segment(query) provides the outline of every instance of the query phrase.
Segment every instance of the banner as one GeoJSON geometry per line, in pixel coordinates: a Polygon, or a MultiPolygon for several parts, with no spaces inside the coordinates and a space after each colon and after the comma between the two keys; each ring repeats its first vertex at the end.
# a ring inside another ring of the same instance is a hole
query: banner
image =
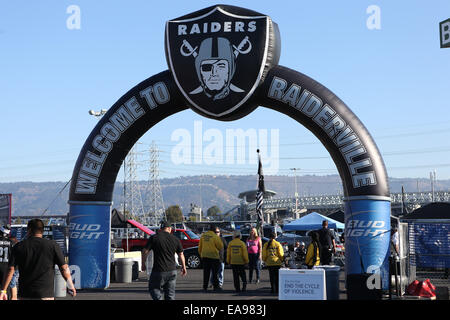
{"type": "Polygon", "coordinates": [[[0,194],[0,225],[3,226],[11,223],[11,204],[12,194],[0,194]]]}
{"type": "Polygon", "coordinates": [[[390,201],[372,200],[361,200],[345,201],[345,239],[346,275],[359,274],[375,274],[377,278],[374,277],[372,283],[373,289],[378,289],[387,290],[389,283],[389,263],[390,225],[390,201]]]}
{"type": "Polygon", "coordinates": [[[109,286],[110,274],[110,232],[111,210],[110,205],[88,204],[78,204],[70,203],[69,240],[69,265],[76,265],[82,273],[79,276],[79,284],[81,288],[106,288],[109,286]]]}

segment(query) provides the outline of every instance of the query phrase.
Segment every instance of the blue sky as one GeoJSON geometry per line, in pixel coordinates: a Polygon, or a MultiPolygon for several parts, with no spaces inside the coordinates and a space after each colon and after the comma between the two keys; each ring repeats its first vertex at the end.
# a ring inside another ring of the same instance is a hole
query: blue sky
{"type": "MultiPolygon", "coordinates": [[[[214,4],[210,1],[2,1],[0,5],[0,114],[1,132],[0,182],[29,181],[68,181],[81,148],[97,121],[87,110],[106,109],[137,83],[167,68],[164,52],[164,29],[166,21],[214,4]],[[66,22],[72,14],[65,12],[71,4],[80,7],[80,29],[67,29],[66,22]]],[[[279,26],[282,42],[280,64],[299,71],[322,83],[344,101],[366,126],[374,138],[382,154],[390,177],[428,178],[431,170],[436,170],[437,179],[450,179],[450,49],[441,49],[439,42],[439,22],[450,18],[450,1],[442,1],[272,1],[261,0],[241,2],[228,0],[226,4],[241,6],[269,15],[279,26]],[[380,29],[371,30],[365,25],[370,16],[366,11],[371,4],[380,7],[380,29]]],[[[140,153],[140,178],[147,179],[145,165],[150,143],[154,140],[161,150],[161,178],[198,174],[257,174],[254,163],[208,164],[204,158],[200,164],[175,164],[172,157],[173,150],[180,142],[171,138],[176,130],[187,130],[193,137],[195,125],[201,124],[203,132],[213,128],[226,136],[226,129],[261,130],[271,135],[277,131],[278,139],[270,146],[278,156],[278,167],[275,173],[293,175],[289,168],[301,168],[299,174],[337,174],[336,169],[326,150],[310,132],[288,117],[264,108],[259,108],[248,116],[233,122],[222,122],[206,119],[188,110],[162,121],[141,138],[137,148],[140,153]]],[[[268,167],[271,159],[264,159],[268,167]]]]}

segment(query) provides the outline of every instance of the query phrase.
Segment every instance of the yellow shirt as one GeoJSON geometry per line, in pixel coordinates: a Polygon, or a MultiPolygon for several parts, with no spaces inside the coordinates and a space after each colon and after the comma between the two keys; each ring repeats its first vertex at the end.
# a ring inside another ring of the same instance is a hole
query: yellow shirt
{"type": "Polygon", "coordinates": [[[314,247],[313,243],[310,243],[308,247],[306,257],[305,259],[305,263],[309,266],[316,266],[320,264],[320,260],[319,249],[317,246],[316,253],[316,261],[314,264],[314,247]]]}
{"type": "Polygon", "coordinates": [[[219,251],[223,249],[223,243],[219,236],[217,235],[212,231],[208,231],[204,233],[203,233],[200,239],[198,250],[199,254],[200,254],[201,258],[206,258],[219,259],[219,251]]]}
{"type": "Polygon", "coordinates": [[[249,261],[247,249],[245,243],[238,238],[234,238],[228,245],[227,252],[227,256],[226,260],[228,264],[235,265],[240,265],[247,264],[249,261]]]}
{"type": "Polygon", "coordinates": [[[263,249],[262,254],[262,258],[266,265],[269,266],[280,266],[282,263],[284,259],[284,252],[282,247],[280,243],[275,240],[273,240],[269,248],[269,243],[270,241],[265,243],[263,249]]]}

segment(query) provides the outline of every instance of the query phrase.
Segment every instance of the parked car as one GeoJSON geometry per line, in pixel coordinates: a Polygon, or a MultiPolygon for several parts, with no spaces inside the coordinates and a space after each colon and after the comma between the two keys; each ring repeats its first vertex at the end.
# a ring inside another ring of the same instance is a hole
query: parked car
{"type": "MultiPolygon", "coordinates": [[[[182,229],[172,229],[172,234],[176,236],[181,242],[183,249],[185,249],[198,246],[199,240],[200,242],[200,237],[196,234],[190,230],[182,229]]],[[[128,239],[128,247],[127,244],[127,239],[122,239],[122,248],[126,251],[141,251],[145,246],[148,240],[148,236],[147,238],[140,238],[128,239]]]]}
{"type": "Polygon", "coordinates": [[[198,246],[200,239],[200,238],[197,234],[190,230],[184,229],[174,229],[172,233],[178,238],[179,238],[182,244],[183,248],[184,249],[192,247],[198,246]]]}

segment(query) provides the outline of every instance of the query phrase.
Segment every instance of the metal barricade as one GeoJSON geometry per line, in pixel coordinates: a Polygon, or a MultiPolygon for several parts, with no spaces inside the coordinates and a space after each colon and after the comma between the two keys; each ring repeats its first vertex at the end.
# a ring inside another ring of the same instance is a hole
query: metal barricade
{"type": "Polygon", "coordinates": [[[412,276],[414,272],[414,278],[410,282],[415,279],[422,281],[429,279],[434,286],[447,287],[450,291],[450,281],[449,277],[450,263],[450,221],[415,220],[408,223],[409,241],[409,258],[406,267],[412,276]]]}

